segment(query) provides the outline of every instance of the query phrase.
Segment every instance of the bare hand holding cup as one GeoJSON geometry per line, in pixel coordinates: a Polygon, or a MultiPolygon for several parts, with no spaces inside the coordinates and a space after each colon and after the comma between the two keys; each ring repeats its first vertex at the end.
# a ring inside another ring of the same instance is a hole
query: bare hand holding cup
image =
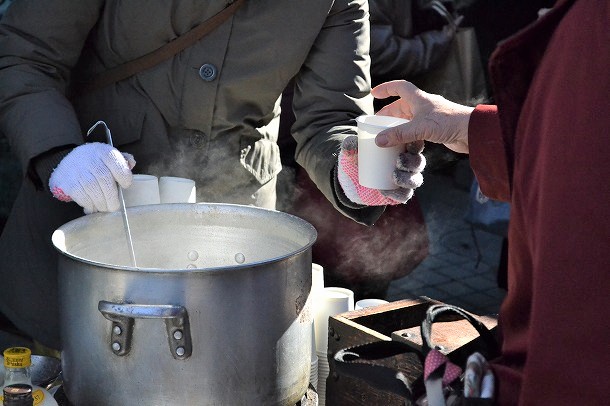
{"type": "Polygon", "coordinates": [[[468,125],[471,114],[474,108],[452,102],[439,95],[430,94],[423,91],[411,83],[403,80],[399,80],[383,83],[373,88],[371,93],[375,98],[382,99],[398,95],[399,99],[382,108],[376,114],[403,118],[411,121],[404,124],[387,129],[379,133],[376,138],[376,144],[381,147],[389,147],[401,144],[407,144],[423,140],[443,144],[450,149],[459,153],[468,153],[468,125]]]}

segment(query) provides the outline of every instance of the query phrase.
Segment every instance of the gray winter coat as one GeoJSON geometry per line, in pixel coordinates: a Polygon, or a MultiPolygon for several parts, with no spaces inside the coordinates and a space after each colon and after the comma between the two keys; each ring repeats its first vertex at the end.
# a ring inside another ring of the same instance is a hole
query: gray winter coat
{"type": "Polygon", "coordinates": [[[425,73],[437,66],[446,56],[453,37],[453,31],[442,31],[442,25],[432,30],[416,32],[413,16],[414,0],[369,0],[370,14],[371,36],[370,53],[372,60],[371,72],[373,84],[378,84],[386,81],[401,79],[411,80],[417,75],[425,73]]]}
{"type": "Polygon", "coordinates": [[[281,168],[277,138],[280,94],[292,77],[297,76],[293,107],[297,118],[292,131],[298,143],[296,158],[335,207],[356,220],[371,224],[384,208],[353,210],[339,204],[334,187],[333,170],[341,139],[355,132],[354,117],[373,110],[370,96],[368,7],[366,0],[317,0],[299,1],[249,0],[227,22],[196,44],[170,60],[119,83],[83,95],[69,102],[64,94],[76,77],[85,78],[155,50],[224,8],[229,0],[154,0],[150,1],[86,0],[19,0],[12,5],[0,24],[0,131],[6,134],[26,176],[0,242],[0,275],[4,288],[0,300],[0,310],[21,329],[47,346],[59,349],[56,268],[57,255],[49,239],[55,228],[83,213],[77,205],[59,202],[35,184],[37,180],[30,167],[33,159],[54,149],[84,143],[83,134],[96,120],[104,120],[111,129],[116,148],[134,155],[137,162],[135,172],[190,177],[197,181],[198,201],[236,203],[275,207],[275,179],[281,168]]]}

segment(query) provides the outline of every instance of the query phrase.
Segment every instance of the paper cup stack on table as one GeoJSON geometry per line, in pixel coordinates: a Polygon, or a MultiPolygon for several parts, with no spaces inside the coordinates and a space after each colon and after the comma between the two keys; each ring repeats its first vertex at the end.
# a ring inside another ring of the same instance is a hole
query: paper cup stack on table
{"type": "Polygon", "coordinates": [[[330,316],[334,316],[338,314],[354,310],[354,293],[350,289],[335,287],[324,287],[321,291],[317,302],[314,320],[315,326],[316,350],[318,358],[318,385],[317,389],[319,406],[325,405],[325,400],[326,380],[329,374],[329,365],[327,357],[328,341],[328,320],[330,316]]]}
{"type": "Polygon", "coordinates": [[[318,386],[318,357],[316,352],[315,339],[315,331],[313,327],[313,321],[312,326],[311,332],[312,332],[311,352],[310,378],[310,383],[317,392],[318,386]]]}
{"type": "Polygon", "coordinates": [[[191,179],[175,177],[164,176],[159,179],[159,185],[160,199],[161,203],[196,203],[196,191],[195,182],[191,179]]]}
{"type": "Polygon", "coordinates": [[[408,120],[394,117],[371,115],[365,115],[357,118],[358,138],[358,169],[359,183],[363,186],[375,189],[384,190],[392,190],[398,187],[393,180],[393,173],[396,168],[396,162],[399,154],[405,151],[405,145],[400,145],[387,148],[378,147],[375,143],[375,138],[378,133],[385,129],[403,124],[408,122],[408,120]]]}
{"type": "Polygon", "coordinates": [[[129,188],[123,190],[123,194],[126,207],[130,207],[153,204],[160,204],[160,199],[158,179],[156,176],[144,174],[134,174],[132,183],[129,188]]]}
{"type": "Polygon", "coordinates": [[[373,307],[389,303],[388,301],[381,299],[361,299],[355,303],[355,310],[359,310],[365,308],[373,307]]]}
{"type": "Polygon", "coordinates": [[[318,294],[324,287],[324,268],[320,265],[312,262],[312,294],[318,294]]]}
{"type": "MultiPolygon", "coordinates": [[[[316,307],[319,302],[321,293],[324,287],[324,270],[322,266],[312,262],[312,286],[310,296],[311,294],[312,311],[314,315],[318,312],[316,307]]],[[[317,391],[318,388],[318,357],[316,349],[316,344],[315,321],[312,321],[312,356],[310,374],[310,382],[317,391]]]]}

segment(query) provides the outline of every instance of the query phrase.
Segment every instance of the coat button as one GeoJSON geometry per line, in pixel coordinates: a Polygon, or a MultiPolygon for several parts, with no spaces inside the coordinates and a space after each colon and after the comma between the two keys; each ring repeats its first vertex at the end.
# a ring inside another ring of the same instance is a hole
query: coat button
{"type": "Polygon", "coordinates": [[[200,67],[199,72],[200,77],[205,81],[212,81],[216,78],[217,74],[217,68],[212,64],[205,64],[200,67]]]}
{"type": "Polygon", "coordinates": [[[197,131],[190,135],[189,140],[190,143],[192,147],[197,148],[201,148],[204,146],[205,140],[205,134],[197,131]]]}

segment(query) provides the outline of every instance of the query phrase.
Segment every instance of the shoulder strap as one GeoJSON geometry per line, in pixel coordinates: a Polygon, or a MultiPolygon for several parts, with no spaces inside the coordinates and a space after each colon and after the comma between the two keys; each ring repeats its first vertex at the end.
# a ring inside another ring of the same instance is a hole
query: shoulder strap
{"type": "Polygon", "coordinates": [[[80,94],[104,87],[116,82],[126,79],[140,72],[150,68],[164,61],[169,59],[181,51],[191,46],[206,35],[218,27],[230,17],[246,0],[236,0],[215,15],[201,23],[192,29],[154,51],[103,72],[93,77],[91,80],[77,86],[76,93],[80,94]]]}
{"type": "Polygon", "coordinates": [[[433,305],[427,309],[426,316],[420,327],[420,331],[422,339],[422,352],[425,357],[434,347],[431,339],[432,331],[432,323],[440,321],[443,316],[447,316],[456,315],[468,321],[477,331],[482,339],[481,343],[483,344],[479,350],[488,360],[493,359],[501,354],[500,346],[492,332],[480,321],[463,309],[457,306],[442,303],[433,305]]]}

